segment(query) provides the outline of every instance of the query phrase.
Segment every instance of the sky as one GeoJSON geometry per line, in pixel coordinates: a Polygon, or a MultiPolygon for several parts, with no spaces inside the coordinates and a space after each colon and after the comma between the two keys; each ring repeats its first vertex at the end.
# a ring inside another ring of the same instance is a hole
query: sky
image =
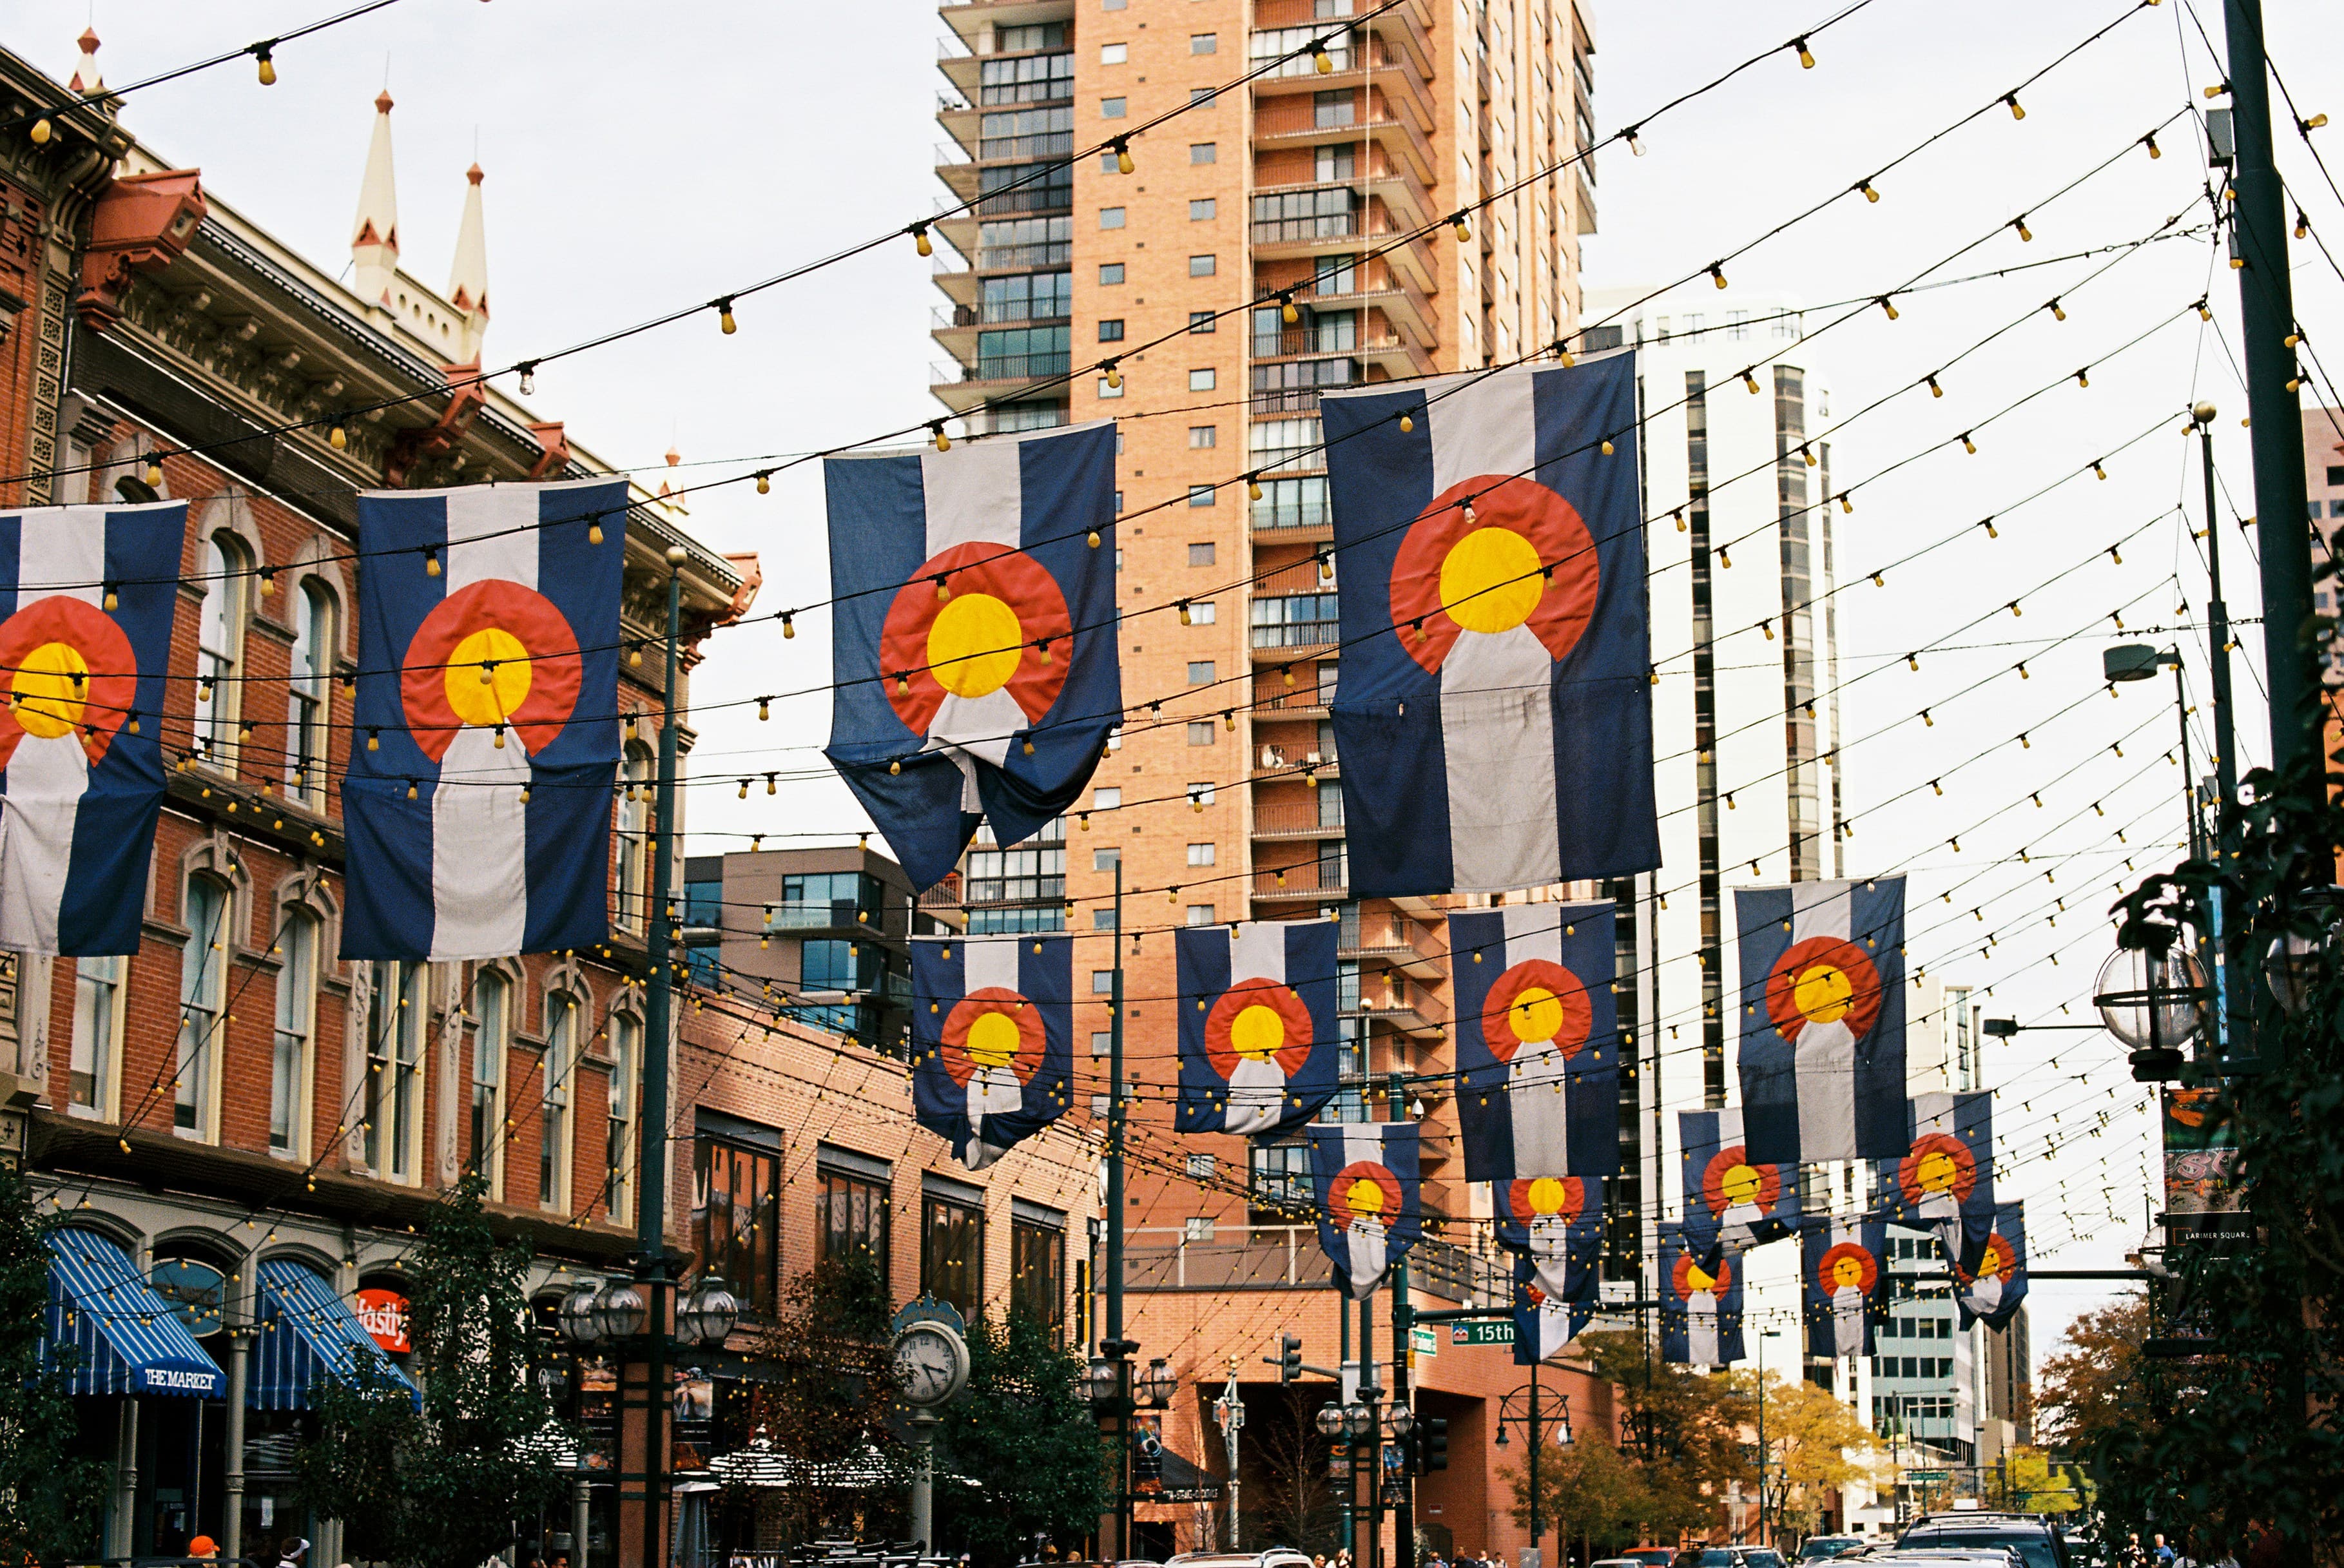
{"type": "MultiPolygon", "coordinates": [[[[1808,307],[1805,356],[1835,387],[1834,475],[1857,510],[1835,517],[1850,873],[1907,872],[1911,952],[1943,979],[1985,988],[1986,1012],[2032,1024],[2086,1023],[2118,880],[2175,859],[2184,829],[2170,683],[2101,689],[2101,650],[2137,637],[2183,652],[2199,768],[2210,751],[2200,479],[2182,410],[2210,398],[2228,514],[2252,515],[2233,274],[2203,231],[2208,211],[2198,112],[2222,74],[2196,31],[2220,29],[2214,0],[1985,0],[1958,7],[1875,0],[1823,32],[1824,0],[1597,0],[1594,115],[1601,133],[1637,123],[1645,156],[1597,156],[1598,232],[1582,242],[1586,288],[1686,286],[1668,302],[1719,319],[1739,293],[1794,295],[1808,307]],[[1813,70],[1786,52],[1677,110],[1657,106],[1799,33],[1812,33],[1813,70]],[[1706,266],[1835,194],[1839,199],[1733,260],[1720,295],[1706,266]],[[2018,92],[2023,120],[1996,100],[2104,27],[2103,36],[2018,92]],[[1898,297],[1897,320],[1866,301],[1917,279],[1958,281],[1898,297]],[[1957,357],[1933,399],[1917,383],[1957,357]]],[[[275,53],[279,83],[263,90],[245,60],[134,96],[125,123],[220,198],[330,269],[344,262],[376,92],[393,93],[403,266],[443,284],[470,161],[485,167],[493,364],[513,362],[740,287],[933,211],[938,18],[929,7],[404,0],[275,53]]],[[[705,315],[541,369],[532,405],[606,460],[656,478],[671,448],[696,483],[932,418],[929,267],[904,239],[740,303],[733,337],[705,315]]],[[[2002,1197],[2026,1199],[2032,1246],[2044,1268],[2121,1268],[2149,1213],[2155,1122],[2109,1037],[2077,1029],[1991,1043],[2002,1197]]],[[[826,726],[826,625],[785,642],[770,622],[720,635],[695,681],[695,852],[736,848],[747,832],[852,833],[865,824],[817,754],[826,726]],[[736,800],[732,777],[781,771],[783,797],[736,800]],[[745,698],[800,691],[761,726],[745,698]]],[[[102,35],[104,76],[116,86],[328,15],[317,0],[9,0],[5,41],[63,80],[86,22],[102,35]]],[[[763,556],[765,611],[821,599],[826,572],[818,464],[779,473],[766,497],[740,483],[695,498],[688,525],[712,546],[763,556]]],[[[2314,142],[2344,186],[2344,9],[2324,0],[2268,0],[2268,52],[2303,111],[2339,116],[2314,142]]],[[[2344,278],[2309,243],[2291,248],[2297,312],[2315,349],[2344,327],[2344,278]]],[[[2344,258],[2344,205],[2282,120],[2279,167],[2312,228],[2344,258]]],[[[2258,624],[2242,626],[2235,662],[2241,764],[2268,756],[2258,624]]],[[[2117,1287],[2038,1280],[2030,1300],[2038,1362],[2070,1320],[2117,1287]]],[[[2231,522],[2219,532],[2231,615],[2256,615],[2254,537],[2231,522]]]]}

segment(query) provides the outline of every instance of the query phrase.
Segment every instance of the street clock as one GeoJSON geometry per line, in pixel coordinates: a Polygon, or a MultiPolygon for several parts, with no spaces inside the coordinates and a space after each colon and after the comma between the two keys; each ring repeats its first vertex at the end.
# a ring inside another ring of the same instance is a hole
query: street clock
{"type": "Polygon", "coordinates": [[[892,1369],[901,1397],[908,1403],[925,1411],[947,1404],[965,1389],[970,1373],[970,1354],[963,1335],[948,1323],[935,1319],[917,1319],[900,1326],[893,1340],[892,1369]]]}

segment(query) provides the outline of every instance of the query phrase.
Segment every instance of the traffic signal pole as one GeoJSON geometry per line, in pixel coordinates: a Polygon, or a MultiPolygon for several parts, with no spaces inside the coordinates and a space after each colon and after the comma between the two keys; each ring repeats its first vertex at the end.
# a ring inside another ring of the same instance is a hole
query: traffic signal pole
{"type": "Polygon", "coordinates": [[[1415,1430],[1409,1375],[1409,1359],[1410,1341],[1409,1270],[1404,1259],[1395,1265],[1391,1276],[1391,1325],[1393,1342],[1390,1399],[1392,1411],[1410,1410],[1409,1432],[1394,1434],[1402,1462],[1395,1472],[1399,1478],[1394,1507],[1395,1535],[1392,1568],[1416,1568],[1413,1502],[1415,1430]]]}

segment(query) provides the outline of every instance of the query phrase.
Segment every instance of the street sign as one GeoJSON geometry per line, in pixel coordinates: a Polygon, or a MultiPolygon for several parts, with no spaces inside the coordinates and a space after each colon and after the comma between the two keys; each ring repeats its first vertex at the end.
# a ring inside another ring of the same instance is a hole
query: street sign
{"type": "Polygon", "coordinates": [[[1904,1476],[1907,1481],[1916,1482],[1935,1482],[1946,1481],[1949,1477],[1949,1472],[1940,1470],[1912,1470],[1904,1472],[1904,1476]]]}
{"type": "Polygon", "coordinates": [[[1409,1332],[1410,1350],[1417,1354],[1430,1358],[1438,1355],[1438,1337],[1433,1328],[1427,1325],[1411,1325],[1409,1332]]]}
{"type": "Polygon", "coordinates": [[[1514,1341],[1514,1326],[1510,1319],[1495,1320],[1455,1322],[1451,1324],[1451,1343],[1462,1345],[1511,1345],[1514,1341]]]}

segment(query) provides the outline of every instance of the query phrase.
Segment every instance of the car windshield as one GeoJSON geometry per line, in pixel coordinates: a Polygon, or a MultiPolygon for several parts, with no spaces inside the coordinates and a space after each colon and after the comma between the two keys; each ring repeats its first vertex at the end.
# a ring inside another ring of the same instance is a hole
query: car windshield
{"type": "Polygon", "coordinates": [[[1732,1552],[1721,1549],[1709,1549],[1702,1552],[1699,1560],[1700,1568],[1735,1568],[1735,1556],[1732,1552]]]}
{"type": "Polygon", "coordinates": [[[1749,1568],[1784,1568],[1783,1561],[1779,1553],[1770,1549],[1747,1551],[1743,1559],[1749,1568]]]}
{"type": "Polygon", "coordinates": [[[1943,1533],[1909,1532],[1898,1543],[1904,1547],[1966,1549],[2016,1547],[2026,1560],[2026,1568],[2065,1568],[2047,1531],[1975,1529],[1943,1533]]]}
{"type": "Polygon", "coordinates": [[[1860,1543],[1857,1538],[1845,1536],[1820,1536],[1812,1538],[1805,1543],[1801,1553],[1802,1559],[1811,1559],[1833,1557],[1860,1543]]]}

